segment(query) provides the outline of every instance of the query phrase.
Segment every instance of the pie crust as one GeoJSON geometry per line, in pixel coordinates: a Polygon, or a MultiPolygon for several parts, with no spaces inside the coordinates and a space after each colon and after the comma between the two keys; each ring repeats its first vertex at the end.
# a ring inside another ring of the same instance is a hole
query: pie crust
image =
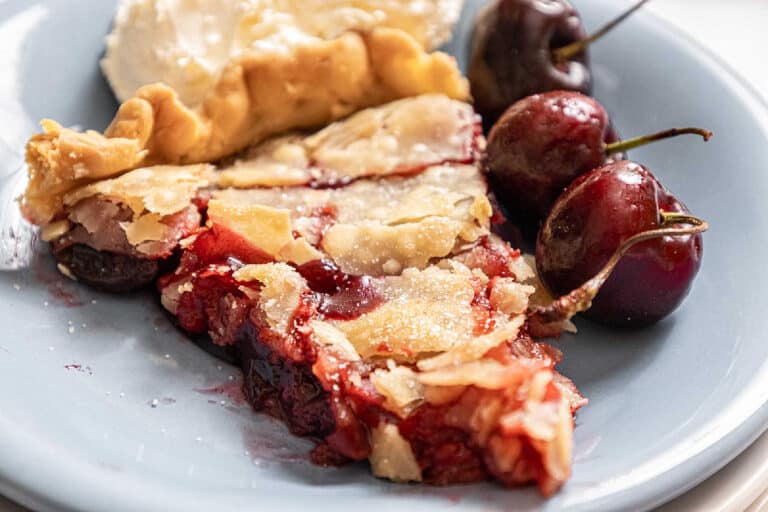
{"type": "Polygon", "coordinates": [[[75,188],[94,181],[115,176],[141,166],[162,165],[182,165],[217,161],[282,132],[319,127],[349,115],[360,109],[383,104],[393,100],[434,92],[462,101],[469,97],[468,84],[459,71],[453,58],[440,52],[428,53],[407,33],[396,29],[379,28],[367,33],[345,33],[335,39],[296,47],[289,51],[246,53],[229,63],[212,91],[198,108],[190,108],[182,103],[174,90],[162,84],[147,85],[122,104],[112,122],[103,135],[93,132],[82,134],[51,121],[43,121],[44,133],[33,136],[26,147],[30,180],[21,207],[28,219],[36,224],[47,224],[61,211],[63,195],[75,188]]]}
{"type": "Polygon", "coordinates": [[[143,85],[162,82],[175,89],[184,103],[191,107],[199,106],[216,83],[228,61],[245,53],[287,51],[297,45],[335,39],[345,32],[369,32],[378,27],[404,30],[427,50],[432,51],[448,41],[461,10],[463,0],[240,0],[235,2],[227,0],[125,0],[120,3],[107,44],[106,54],[101,63],[102,69],[118,99],[125,102],[143,85]]]}

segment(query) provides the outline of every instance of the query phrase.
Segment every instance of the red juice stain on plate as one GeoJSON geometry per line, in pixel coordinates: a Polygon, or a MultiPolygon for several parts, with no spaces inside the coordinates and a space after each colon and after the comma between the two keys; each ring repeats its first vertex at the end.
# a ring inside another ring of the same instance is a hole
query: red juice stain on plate
{"type": "Polygon", "coordinates": [[[45,285],[51,298],[54,302],[67,308],[80,307],[84,304],[74,291],[68,289],[68,284],[64,277],[58,273],[47,270],[40,267],[34,268],[34,276],[39,282],[45,285]]]}
{"type": "Polygon", "coordinates": [[[72,371],[76,371],[82,373],[88,373],[88,375],[93,375],[93,372],[91,367],[87,366],[83,366],[80,364],[69,364],[64,366],[65,369],[72,371]]]}
{"type": "Polygon", "coordinates": [[[302,452],[293,447],[287,445],[279,440],[268,437],[258,431],[252,427],[247,426],[243,428],[243,441],[247,453],[255,462],[259,461],[285,463],[310,463],[310,456],[308,452],[302,452]]]}
{"type": "Polygon", "coordinates": [[[47,284],[49,294],[54,301],[68,308],[80,307],[85,304],[72,292],[65,289],[63,285],[60,283],[53,283],[47,284]]]}
{"type": "Polygon", "coordinates": [[[242,405],[246,403],[246,399],[244,394],[242,378],[238,377],[232,381],[208,388],[199,388],[194,390],[203,395],[218,395],[227,397],[233,403],[237,405],[242,405]]]}

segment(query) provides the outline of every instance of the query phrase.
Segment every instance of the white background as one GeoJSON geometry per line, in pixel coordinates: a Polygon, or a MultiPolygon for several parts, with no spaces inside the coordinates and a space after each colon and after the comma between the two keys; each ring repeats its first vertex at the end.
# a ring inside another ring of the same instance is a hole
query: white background
{"type": "MultiPolygon", "coordinates": [[[[768,99],[768,59],[766,55],[768,48],[768,0],[653,0],[645,7],[670,21],[684,31],[693,36],[701,43],[720,56],[761,92],[764,98],[768,99]]],[[[620,2],[630,4],[626,0],[620,2]]]]}

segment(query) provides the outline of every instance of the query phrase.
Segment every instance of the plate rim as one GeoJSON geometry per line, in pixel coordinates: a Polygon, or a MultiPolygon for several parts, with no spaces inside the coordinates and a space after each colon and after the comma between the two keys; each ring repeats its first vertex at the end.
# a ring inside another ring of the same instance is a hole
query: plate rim
{"type": "MultiPolygon", "coordinates": [[[[715,442],[710,444],[694,455],[687,458],[666,472],[658,473],[635,486],[622,489],[600,500],[584,504],[583,510],[610,509],[621,510],[629,509],[641,511],[651,510],[667,503],[699,485],[722,469],[751,446],[764,434],[768,433],[768,394],[764,393],[760,404],[756,406],[750,415],[715,442]],[[704,471],[700,470],[702,466],[708,467],[704,471]],[[644,490],[648,486],[656,489],[644,490]]],[[[763,95],[757,87],[723,58],[675,23],[664,17],[650,8],[638,14],[638,18],[646,17],[655,24],[655,28],[672,38],[692,56],[702,63],[706,63],[718,78],[723,79],[730,91],[737,93],[739,101],[750,106],[752,116],[762,128],[768,143],[768,95],[763,95]]],[[[753,376],[749,386],[754,387],[762,374],[764,384],[768,384],[768,361],[764,361],[761,370],[753,376]]],[[[577,504],[573,510],[582,510],[577,504]]],[[[604,0],[598,0],[603,4],[608,3],[604,0]]]]}

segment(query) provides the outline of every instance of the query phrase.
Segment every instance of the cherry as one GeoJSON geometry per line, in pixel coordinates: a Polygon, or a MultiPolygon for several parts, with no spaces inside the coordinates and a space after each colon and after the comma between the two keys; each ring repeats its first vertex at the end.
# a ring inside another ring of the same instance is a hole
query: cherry
{"type": "Polygon", "coordinates": [[[483,117],[486,128],[490,127],[509,105],[529,95],[556,90],[571,90],[587,94],[591,92],[591,74],[588,55],[588,46],[604,35],[645,4],[649,0],[643,0],[591,36],[587,36],[578,13],[568,0],[497,0],[482,11],[475,22],[475,28],[471,40],[470,61],[468,74],[477,112],[483,117]]]}
{"type": "Polygon", "coordinates": [[[695,133],[707,139],[712,135],[708,131],[694,128],[674,129],[647,136],[620,142],[604,107],[594,99],[577,92],[555,91],[525,98],[512,105],[499,120],[489,134],[486,154],[483,165],[495,195],[507,215],[523,227],[536,227],[540,220],[544,219],[563,190],[577,177],[612,160],[625,159],[624,151],[657,140],[685,133],[695,133]]]}
{"type": "Polygon", "coordinates": [[[620,326],[641,326],[654,323],[673,312],[687,295],[700,267],[703,249],[701,233],[708,228],[706,223],[690,215],[686,207],[672,195],[648,169],[632,161],[620,161],[605,165],[579,177],[558,200],[539,233],[536,250],[537,267],[542,281],[552,293],[565,296],[548,309],[537,311],[540,321],[547,323],[586,310],[586,316],[602,323],[620,326]]]}

